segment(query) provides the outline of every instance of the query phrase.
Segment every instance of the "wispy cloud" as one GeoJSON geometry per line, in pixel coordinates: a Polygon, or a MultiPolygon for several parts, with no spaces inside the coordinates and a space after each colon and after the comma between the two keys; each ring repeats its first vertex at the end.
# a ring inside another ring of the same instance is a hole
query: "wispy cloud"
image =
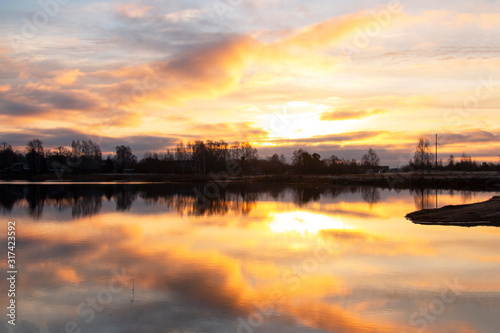
{"type": "Polygon", "coordinates": [[[201,17],[206,14],[203,10],[197,9],[184,9],[186,10],[176,11],[178,12],[169,13],[163,16],[163,17],[167,22],[176,23],[183,22],[187,22],[201,17]]]}
{"type": "Polygon", "coordinates": [[[144,5],[140,3],[123,3],[121,4],[117,4],[116,7],[117,13],[124,17],[133,19],[137,19],[144,18],[153,8],[153,6],[150,6],[144,5]]]}

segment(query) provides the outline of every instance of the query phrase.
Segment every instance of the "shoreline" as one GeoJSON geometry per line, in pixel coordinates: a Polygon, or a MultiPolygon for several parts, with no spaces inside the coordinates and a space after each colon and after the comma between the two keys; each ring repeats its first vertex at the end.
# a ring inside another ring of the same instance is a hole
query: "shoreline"
{"type": "Polygon", "coordinates": [[[416,224],[429,225],[456,226],[468,227],[479,226],[500,226],[500,196],[495,196],[486,201],[472,204],[456,205],[445,206],[438,209],[425,209],[411,213],[406,215],[406,218],[416,224]]]}
{"type": "Polygon", "coordinates": [[[276,183],[292,185],[302,184],[315,185],[370,186],[401,189],[412,188],[424,188],[491,191],[500,191],[500,174],[496,173],[473,172],[463,173],[432,173],[423,175],[416,172],[406,173],[362,174],[330,175],[296,175],[292,174],[272,175],[244,175],[231,177],[220,174],[205,175],[153,174],[125,173],[101,174],[81,174],[77,175],[65,174],[59,179],[56,174],[46,174],[29,177],[20,177],[20,175],[10,175],[10,177],[0,177],[0,182],[6,184],[46,182],[55,183],[115,183],[119,182],[158,183],[207,183],[211,182],[236,183],[276,183]]]}

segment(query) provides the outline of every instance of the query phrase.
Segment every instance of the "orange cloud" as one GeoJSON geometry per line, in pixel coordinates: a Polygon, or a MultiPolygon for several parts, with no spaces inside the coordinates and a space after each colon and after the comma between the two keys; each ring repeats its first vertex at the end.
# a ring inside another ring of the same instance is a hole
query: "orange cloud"
{"type": "Polygon", "coordinates": [[[70,267],[57,267],[55,271],[55,275],[57,276],[58,280],[63,282],[64,283],[76,283],[80,282],[80,279],[77,272],[72,268],[70,267]]]}
{"type": "Polygon", "coordinates": [[[334,46],[344,37],[352,33],[357,29],[373,21],[373,17],[367,13],[363,12],[329,19],[321,23],[306,27],[300,30],[293,35],[276,44],[276,47],[281,48],[286,48],[291,49],[296,48],[317,49],[321,49],[334,46]]]}
{"type": "Polygon", "coordinates": [[[253,140],[261,138],[265,138],[267,136],[267,132],[262,129],[258,128],[252,126],[252,123],[244,122],[239,122],[235,123],[226,123],[204,124],[199,124],[191,127],[190,132],[196,135],[198,133],[204,137],[214,137],[219,138],[234,137],[240,140],[251,139],[253,140]]]}
{"type": "Polygon", "coordinates": [[[56,76],[54,80],[57,84],[67,86],[65,85],[69,85],[73,84],[78,77],[84,75],[79,69],[73,69],[75,70],[63,71],[59,71],[55,72],[56,76]]]}
{"type": "Polygon", "coordinates": [[[290,63],[301,68],[321,70],[329,69],[338,62],[335,56],[317,53],[317,51],[335,47],[345,38],[359,29],[361,29],[369,23],[375,21],[374,17],[365,12],[362,12],[354,14],[331,18],[320,23],[305,27],[294,32],[289,36],[268,44],[260,44],[255,56],[256,60],[265,63],[273,65],[277,65],[285,63],[290,63]]]}
{"type": "Polygon", "coordinates": [[[143,117],[141,113],[136,111],[125,111],[112,111],[108,112],[108,116],[106,120],[98,122],[102,126],[115,127],[136,127],[140,126],[143,122],[143,117]]]}
{"type": "Polygon", "coordinates": [[[111,96],[120,96],[131,94],[133,90],[143,90],[142,94],[145,99],[173,105],[177,105],[193,99],[214,98],[227,94],[237,89],[246,73],[253,65],[260,64],[275,66],[279,66],[285,63],[290,63],[310,71],[312,68],[323,69],[335,63],[335,57],[314,53],[320,49],[334,47],[338,42],[359,27],[373,20],[373,17],[365,13],[359,13],[338,18],[333,18],[321,23],[310,26],[295,32],[289,37],[270,43],[266,43],[248,35],[233,36],[213,44],[190,50],[178,56],[163,61],[133,66],[124,67],[109,71],[100,71],[92,74],[100,78],[111,77],[117,77],[136,80],[109,87],[111,96]],[[143,89],[140,81],[152,76],[151,81],[161,81],[160,87],[155,87],[143,89]]]}
{"type": "Polygon", "coordinates": [[[338,109],[334,111],[325,112],[321,115],[320,119],[326,121],[342,120],[353,119],[360,119],[369,117],[388,112],[382,109],[366,110],[352,110],[343,108],[345,109],[338,109]]]}
{"type": "Polygon", "coordinates": [[[491,29],[500,25],[500,14],[496,13],[484,13],[486,14],[482,14],[479,16],[477,21],[480,27],[484,29],[491,29]]]}
{"type": "Polygon", "coordinates": [[[11,86],[7,84],[8,85],[0,85],[0,92],[5,92],[11,90],[11,86]]]}
{"type": "Polygon", "coordinates": [[[356,132],[345,132],[337,134],[314,136],[305,138],[297,139],[289,140],[291,139],[282,139],[270,140],[270,142],[281,143],[285,144],[288,143],[294,145],[298,145],[310,143],[315,143],[319,142],[324,143],[330,143],[334,142],[339,143],[347,142],[364,141],[376,138],[383,135],[390,134],[390,132],[386,131],[360,131],[356,132]]]}

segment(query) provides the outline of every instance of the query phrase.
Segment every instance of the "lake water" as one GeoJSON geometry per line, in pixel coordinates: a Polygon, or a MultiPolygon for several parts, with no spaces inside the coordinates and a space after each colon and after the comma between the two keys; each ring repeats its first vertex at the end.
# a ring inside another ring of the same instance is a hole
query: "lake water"
{"type": "MultiPolygon", "coordinates": [[[[190,184],[120,184],[22,185],[2,184],[0,188],[0,210],[3,221],[0,235],[2,270],[7,272],[7,221],[16,220],[16,326],[12,332],[104,332],[108,333],[177,332],[228,332],[498,332],[500,321],[500,227],[419,226],[405,219],[406,214],[421,208],[484,201],[496,193],[470,192],[389,190],[372,188],[259,185],[224,185],[218,197],[209,200],[194,195],[203,191],[203,186],[190,184]]],[[[3,278],[0,287],[1,320],[0,332],[9,332],[6,314],[8,282],[3,278]]]]}

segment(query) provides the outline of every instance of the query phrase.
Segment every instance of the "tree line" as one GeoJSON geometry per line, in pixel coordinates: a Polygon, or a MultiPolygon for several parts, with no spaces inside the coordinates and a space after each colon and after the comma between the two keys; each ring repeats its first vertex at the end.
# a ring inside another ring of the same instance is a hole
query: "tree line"
{"type": "Polygon", "coordinates": [[[460,157],[455,157],[453,154],[449,155],[446,161],[441,160],[436,160],[435,154],[432,151],[430,143],[428,139],[420,137],[413,158],[409,161],[408,165],[403,167],[401,171],[412,171],[419,170],[423,172],[432,170],[443,171],[500,171],[500,164],[489,163],[485,162],[480,163],[473,159],[471,155],[467,155],[464,151],[460,157]]]}
{"type": "Polygon", "coordinates": [[[223,140],[218,141],[208,140],[204,141],[198,140],[184,144],[181,140],[175,148],[160,152],[146,151],[141,161],[134,155],[130,146],[121,145],[115,147],[115,154],[109,155],[104,159],[99,145],[91,140],[73,140],[70,147],[59,146],[52,150],[44,148],[42,140],[34,139],[29,141],[23,151],[14,151],[11,145],[5,142],[0,143],[0,172],[10,172],[40,174],[49,172],[90,173],[126,172],[131,171],[154,173],[182,173],[205,174],[225,170],[228,162],[236,161],[244,172],[249,172],[256,166],[258,159],[257,149],[253,148],[248,142],[236,142],[230,145],[223,140]]]}
{"type": "MultiPolygon", "coordinates": [[[[40,174],[50,172],[62,172],[79,174],[86,173],[100,173],[123,172],[195,174],[207,174],[213,172],[225,171],[229,162],[237,163],[243,174],[280,174],[284,173],[307,174],[351,174],[387,172],[389,167],[381,167],[378,153],[370,147],[358,162],[356,159],[345,160],[335,155],[322,159],[320,154],[302,149],[294,150],[290,164],[283,154],[275,154],[267,158],[259,158],[258,151],[248,142],[235,142],[231,144],[221,140],[189,141],[185,144],[181,141],[174,148],[158,152],[148,150],[140,160],[134,155],[129,145],[115,146],[115,154],[109,155],[104,160],[100,146],[91,140],[73,140],[69,147],[59,146],[52,150],[44,148],[42,140],[34,139],[28,142],[23,152],[14,150],[7,142],[0,143],[0,172],[7,173],[40,174]]],[[[478,163],[469,155],[464,154],[456,159],[452,154],[445,163],[441,160],[436,162],[428,140],[420,137],[415,152],[409,163],[398,171],[436,170],[447,171],[497,171],[500,165],[492,163],[478,163]]]]}

